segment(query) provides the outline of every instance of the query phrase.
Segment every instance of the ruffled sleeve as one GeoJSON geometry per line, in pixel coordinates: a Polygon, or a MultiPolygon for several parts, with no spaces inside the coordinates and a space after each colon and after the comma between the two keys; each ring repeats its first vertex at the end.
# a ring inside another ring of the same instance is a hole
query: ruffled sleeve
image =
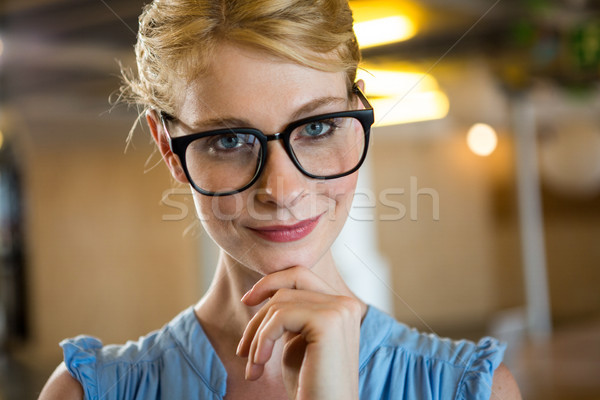
{"type": "Polygon", "coordinates": [[[102,348],[102,342],[96,338],[88,336],[80,336],[73,338],[64,340],[59,344],[63,348],[64,360],[67,368],[71,375],[80,382],[83,388],[86,400],[98,400],[97,354],[102,348]]]}
{"type": "Polygon", "coordinates": [[[400,323],[388,315],[370,306],[361,328],[359,387],[361,400],[381,399],[458,400],[486,400],[490,398],[493,374],[502,361],[506,345],[491,337],[484,338],[477,343],[467,340],[455,341],[432,334],[426,334],[400,323]]]}
{"type": "Polygon", "coordinates": [[[198,322],[193,307],[189,307],[161,329],[122,344],[113,344],[103,345],[100,340],[89,336],[80,336],[62,341],[60,345],[63,349],[65,364],[71,375],[80,382],[83,388],[86,400],[140,400],[185,399],[222,400],[226,390],[227,373],[198,322]]]}
{"type": "Polygon", "coordinates": [[[470,358],[459,385],[457,396],[457,400],[488,400],[491,396],[492,381],[494,372],[502,361],[506,345],[491,337],[485,337],[479,341],[470,358]]]}

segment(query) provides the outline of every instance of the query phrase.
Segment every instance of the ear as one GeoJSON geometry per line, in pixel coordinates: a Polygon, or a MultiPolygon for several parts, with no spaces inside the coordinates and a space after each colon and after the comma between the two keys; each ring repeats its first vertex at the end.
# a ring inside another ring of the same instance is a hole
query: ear
{"type": "Polygon", "coordinates": [[[185,174],[179,157],[172,152],[167,135],[168,135],[163,126],[160,118],[156,110],[148,110],[146,113],[146,119],[153,138],[160,152],[162,157],[170,171],[172,176],[178,181],[182,183],[189,183],[189,182],[185,174]]]}
{"type": "Polygon", "coordinates": [[[360,89],[360,90],[364,92],[365,90],[365,83],[363,79],[360,79],[355,82],[355,83],[360,89]]]}

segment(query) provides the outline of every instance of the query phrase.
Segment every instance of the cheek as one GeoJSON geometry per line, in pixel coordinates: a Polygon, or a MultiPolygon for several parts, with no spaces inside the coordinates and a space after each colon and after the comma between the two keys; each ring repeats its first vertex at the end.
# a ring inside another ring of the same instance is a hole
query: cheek
{"type": "Polygon", "coordinates": [[[233,221],[238,218],[244,212],[245,198],[241,195],[236,195],[221,197],[211,197],[202,195],[198,193],[194,193],[193,197],[197,214],[206,233],[221,247],[225,246],[236,235],[232,235],[233,221]]]}
{"type": "Polygon", "coordinates": [[[354,173],[352,175],[329,181],[324,185],[327,185],[327,196],[335,202],[336,209],[335,212],[337,217],[345,217],[349,213],[357,184],[358,174],[354,173]]]}
{"type": "Polygon", "coordinates": [[[215,196],[214,197],[202,195],[198,193],[194,193],[194,201],[198,217],[203,221],[214,223],[222,222],[221,223],[229,222],[239,217],[244,210],[245,202],[245,197],[241,194],[221,197],[215,196]]]}
{"type": "Polygon", "coordinates": [[[227,251],[241,247],[240,236],[236,234],[236,226],[235,221],[244,212],[244,208],[246,197],[242,194],[220,197],[214,197],[204,196],[198,193],[194,193],[193,197],[198,216],[205,231],[212,240],[222,249],[227,251]]]}

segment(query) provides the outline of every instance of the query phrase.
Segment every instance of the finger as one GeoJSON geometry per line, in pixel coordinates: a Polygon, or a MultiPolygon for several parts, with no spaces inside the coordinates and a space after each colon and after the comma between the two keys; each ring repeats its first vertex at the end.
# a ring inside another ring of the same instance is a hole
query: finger
{"type": "MultiPolygon", "coordinates": [[[[262,318],[260,322],[252,334],[252,337],[247,340],[249,341],[248,348],[248,359],[254,363],[256,363],[255,356],[258,342],[257,338],[260,331],[271,318],[274,313],[283,308],[283,304],[276,304],[270,306],[262,318]]],[[[263,362],[259,364],[264,364],[263,362]]]]}
{"type": "Polygon", "coordinates": [[[249,358],[252,358],[253,364],[262,365],[266,364],[271,357],[275,343],[283,336],[285,332],[301,333],[315,313],[316,310],[322,306],[313,304],[300,308],[294,304],[288,303],[279,305],[278,309],[268,314],[265,318],[265,322],[258,330],[253,343],[249,358]]]}
{"type": "Polygon", "coordinates": [[[269,314],[273,312],[273,307],[268,307],[270,308],[263,307],[251,321],[247,326],[239,346],[240,356],[246,356],[248,357],[245,374],[245,379],[253,381],[258,379],[262,376],[264,369],[264,363],[256,364],[254,361],[257,342],[255,333],[259,331],[260,327],[267,322],[269,318],[269,314]],[[255,326],[259,323],[258,327],[254,329],[255,328],[248,329],[249,326],[255,326]],[[259,313],[264,314],[264,316],[258,315],[259,313]]]}
{"type": "Polygon", "coordinates": [[[264,365],[258,365],[253,363],[249,360],[246,366],[245,375],[245,379],[253,381],[259,379],[261,375],[262,376],[264,369],[264,365]]]}
{"type": "Polygon", "coordinates": [[[327,294],[336,295],[340,294],[308,268],[297,266],[267,275],[259,280],[242,298],[242,302],[250,306],[257,305],[275,294],[278,290],[283,288],[312,291],[327,294]]]}
{"type": "Polygon", "coordinates": [[[236,354],[241,357],[247,357],[249,353],[251,344],[256,332],[258,329],[270,307],[268,302],[256,313],[248,323],[243,333],[237,349],[236,354]]]}
{"type": "MultiPolygon", "coordinates": [[[[241,357],[247,357],[250,351],[251,345],[255,335],[260,326],[263,322],[265,317],[275,303],[282,301],[282,297],[287,297],[284,292],[290,290],[285,289],[275,296],[260,309],[251,319],[247,324],[237,348],[236,354],[241,357]]],[[[299,300],[299,297],[295,298],[299,300]]]]}
{"type": "Polygon", "coordinates": [[[277,319],[277,315],[290,309],[298,307],[297,303],[292,304],[288,303],[277,303],[269,308],[261,322],[249,346],[248,356],[248,360],[246,368],[246,380],[254,380],[259,379],[263,372],[264,368],[262,368],[268,361],[271,357],[275,342],[283,335],[284,331],[282,331],[280,335],[271,339],[266,337],[262,342],[259,340],[261,333],[267,325],[277,319]],[[259,343],[262,343],[259,350],[259,343]],[[260,356],[256,355],[260,352],[260,356]]]}
{"type": "Polygon", "coordinates": [[[287,367],[299,366],[302,362],[304,355],[306,349],[307,343],[302,335],[299,334],[294,337],[288,341],[286,341],[283,351],[282,364],[287,367]]]}
{"type": "Polygon", "coordinates": [[[302,366],[305,356],[307,344],[304,338],[301,334],[297,334],[297,335],[286,341],[283,351],[282,360],[282,376],[289,398],[294,398],[298,388],[298,381],[297,377],[302,366]]]}

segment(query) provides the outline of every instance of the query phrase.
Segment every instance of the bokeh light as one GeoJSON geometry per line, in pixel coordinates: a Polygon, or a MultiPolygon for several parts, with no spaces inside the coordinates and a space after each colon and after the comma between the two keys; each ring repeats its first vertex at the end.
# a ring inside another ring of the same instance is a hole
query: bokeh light
{"type": "Polygon", "coordinates": [[[496,131],[491,126],[481,123],[479,123],[472,126],[468,133],[467,140],[468,145],[471,151],[477,155],[482,156],[488,156],[492,154],[496,148],[498,143],[498,139],[496,131]]]}

